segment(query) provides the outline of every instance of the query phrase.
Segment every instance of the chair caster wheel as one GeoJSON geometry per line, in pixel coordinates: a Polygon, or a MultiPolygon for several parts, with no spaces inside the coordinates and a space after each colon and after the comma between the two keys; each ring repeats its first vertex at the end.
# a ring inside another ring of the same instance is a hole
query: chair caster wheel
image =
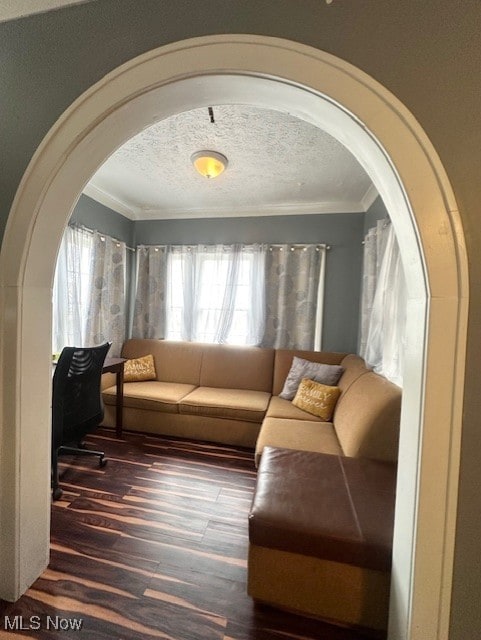
{"type": "Polygon", "coordinates": [[[61,488],[58,487],[53,490],[53,500],[55,501],[61,498],[63,492],[61,488]]]}
{"type": "Polygon", "coordinates": [[[105,458],[100,458],[99,461],[99,466],[101,467],[105,467],[107,464],[108,460],[105,458]]]}

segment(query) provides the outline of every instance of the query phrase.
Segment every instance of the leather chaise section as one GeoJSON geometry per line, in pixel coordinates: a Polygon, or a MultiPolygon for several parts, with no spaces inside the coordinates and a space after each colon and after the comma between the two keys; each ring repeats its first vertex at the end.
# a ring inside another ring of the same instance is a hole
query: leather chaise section
{"type": "Polygon", "coordinates": [[[381,571],[390,571],[394,513],[396,466],[387,462],[355,459],[340,456],[265,447],[258,472],[257,487],[249,519],[249,535],[251,544],[335,561],[381,571]]]}

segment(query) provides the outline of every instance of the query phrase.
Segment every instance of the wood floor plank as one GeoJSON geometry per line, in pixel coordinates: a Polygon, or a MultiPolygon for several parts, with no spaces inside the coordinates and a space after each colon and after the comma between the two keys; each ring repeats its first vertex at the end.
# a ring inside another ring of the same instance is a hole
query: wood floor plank
{"type": "Polygon", "coordinates": [[[362,633],[254,604],[246,591],[248,535],[247,520],[256,481],[253,451],[224,445],[127,433],[119,440],[111,430],[102,428],[88,438],[88,447],[105,450],[110,459],[107,467],[99,468],[95,458],[63,458],[61,466],[62,499],[52,505],[50,566],[17,603],[0,602],[0,638],[38,639],[83,638],[87,640],[134,640],[160,638],[171,640],[360,640],[366,637],[362,633]],[[81,629],[67,627],[80,621],[81,629]]]}

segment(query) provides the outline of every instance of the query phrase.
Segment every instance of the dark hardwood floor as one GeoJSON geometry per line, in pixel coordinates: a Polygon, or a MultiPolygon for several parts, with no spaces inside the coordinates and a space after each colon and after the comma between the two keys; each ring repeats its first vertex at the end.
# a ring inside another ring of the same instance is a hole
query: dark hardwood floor
{"type": "Polygon", "coordinates": [[[120,639],[131,640],[162,638],[169,640],[360,640],[366,637],[357,632],[254,604],[246,594],[247,518],[256,478],[252,452],[225,446],[128,434],[118,441],[109,430],[100,430],[88,439],[90,446],[106,450],[109,460],[106,468],[99,468],[94,458],[65,458],[62,467],[63,498],[52,506],[51,559],[49,567],[16,604],[0,602],[0,638],[83,638],[90,640],[120,639]]]}

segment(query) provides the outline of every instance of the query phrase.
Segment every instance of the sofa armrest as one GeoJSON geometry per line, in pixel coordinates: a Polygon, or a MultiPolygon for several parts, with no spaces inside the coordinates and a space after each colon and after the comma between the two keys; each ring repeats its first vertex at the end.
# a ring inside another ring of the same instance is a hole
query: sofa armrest
{"type": "Polygon", "coordinates": [[[114,373],[104,373],[101,377],[101,391],[104,391],[106,389],[116,385],[116,374],[114,373]]]}
{"type": "Polygon", "coordinates": [[[393,462],[397,461],[401,407],[402,393],[401,388],[376,373],[368,372],[357,378],[341,396],[337,404],[333,418],[334,427],[343,451],[346,456],[355,457],[362,457],[393,462]]]}

